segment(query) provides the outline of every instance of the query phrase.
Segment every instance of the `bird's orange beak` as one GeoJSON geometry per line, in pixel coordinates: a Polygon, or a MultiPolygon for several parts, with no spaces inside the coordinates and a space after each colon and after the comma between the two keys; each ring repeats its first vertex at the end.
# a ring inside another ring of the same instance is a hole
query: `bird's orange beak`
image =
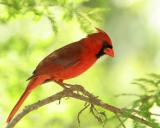
{"type": "Polygon", "coordinates": [[[106,48],[104,51],[104,53],[112,57],[114,57],[114,53],[113,49],[109,48],[106,48]]]}

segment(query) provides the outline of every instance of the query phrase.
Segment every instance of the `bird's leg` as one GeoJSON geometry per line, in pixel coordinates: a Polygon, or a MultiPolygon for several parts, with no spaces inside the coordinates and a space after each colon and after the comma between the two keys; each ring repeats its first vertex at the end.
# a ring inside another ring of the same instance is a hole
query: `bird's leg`
{"type": "Polygon", "coordinates": [[[78,89],[74,87],[75,86],[70,84],[64,83],[62,82],[64,81],[56,81],[54,80],[57,84],[61,86],[64,90],[72,92],[72,93],[78,89]]]}
{"type": "Polygon", "coordinates": [[[74,84],[75,85],[71,84],[63,83],[63,81],[58,81],[54,80],[54,82],[55,82],[63,88],[66,89],[77,90],[81,91],[85,89],[80,85],[74,84]]]}
{"type": "Polygon", "coordinates": [[[62,83],[65,87],[69,88],[73,88],[71,87],[75,85],[64,83],[62,83]]]}
{"type": "Polygon", "coordinates": [[[91,102],[91,104],[93,100],[99,98],[97,97],[96,97],[92,94],[86,90],[85,90],[83,86],[76,84],[72,85],[74,84],[70,84],[64,83],[60,81],[54,81],[62,87],[62,88],[67,89],[74,91],[78,92],[76,93],[79,94],[79,92],[83,95],[88,97],[91,102]]]}
{"type": "Polygon", "coordinates": [[[81,93],[82,94],[85,96],[88,96],[89,93],[85,90],[83,86],[76,84],[72,85],[74,84],[71,84],[63,83],[63,81],[59,81],[53,80],[64,89],[67,90],[65,89],[72,90],[74,92],[75,90],[77,94],[81,93]]]}
{"type": "Polygon", "coordinates": [[[54,80],[54,82],[61,86],[63,89],[67,89],[68,88],[62,81],[58,81],[54,80]]]}

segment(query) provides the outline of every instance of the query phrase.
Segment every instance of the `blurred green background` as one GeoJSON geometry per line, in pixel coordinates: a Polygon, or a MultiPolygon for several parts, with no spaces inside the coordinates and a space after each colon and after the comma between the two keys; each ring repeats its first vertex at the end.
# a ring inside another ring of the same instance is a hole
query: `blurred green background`
{"type": "MultiPolygon", "coordinates": [[[[38,63],[47,55],[54,50],[71,42],[76,41],[86,36],[86,34],[92,32],[95,26],[101,28],[109,34],[112,40],[115,52],[115,57],[111,58],[105,56],[98,61],[94,66],[82,75],[73,79],[65,81],[68,83],[81,84],[89,91],[100,98],[107,103],[120,107],[128,107],[136,97],[115,97],[115,95],[123,93],[142,93],[137,86],[130,84],[135,78],[142,77],[151,72],[159,73],[160,69],[160,0],[67,0],[45,0],[47,1],[39,0],[22,0],[21,2],[17,0],[5,0],[0,2],[0,84],[0,127],[4,127],[6,118],[24,90],[28,82],[26,80],[32,73],[38,63]]],[[[32,112],[17,124],[16,128],[28,128],[32,127],[37,128],[74,128],[78,127],[77,118],[77,114],[82,108],[84,104],[82,101],[70,99],[62,100],[61,104],[58,104],[58,102],[52,103],[32,112]]],[[[62,89],[54,83],[50,82],[36,88],[27,99],[21,109],[21,111],[24,106],[49,96],[62,89]]],[[[81,128],[100,128],[103,126],[91,115],[87,109],[81,116],[81,128]]],[[[110,121],[108,121],[104,127],[111,128],[115,128],[119,125],[119,121],[115,118],[110,121]]],[[[126,124],[127,127],[132,128],[132,123],[130,119],[126,124]]],[[[160,114],[160,108],[155,107],[153,111],[160,114]]],[[[112,113],[105,111],[108,118],[112,117],[112,113]]],[[[159,117],[156,121],[160,121],[159,117]]]]}

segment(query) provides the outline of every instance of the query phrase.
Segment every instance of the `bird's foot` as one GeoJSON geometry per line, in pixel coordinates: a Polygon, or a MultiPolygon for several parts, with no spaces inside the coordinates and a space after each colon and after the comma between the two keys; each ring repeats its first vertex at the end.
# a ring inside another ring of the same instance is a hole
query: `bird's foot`
{"type": "Polygon", "coordinates": [[[62,87],[64,89],[70,88],[69,87],[68,88],[69,84],[64,83],[60,81],[53,81],[62,87]]]}
{"type": "Polygon", "coordinates": [[[86,96],[87,96],[86,92],[87,92],[84,88],[83,86],[76,84],[75,85],[71,85],[71,89],[76,93],[80,95],[80,94],[86,96]]]}
{"type": "Polygon", "coordinates": [[[85,90],[83,86],[76,84],[72,85],[74,84],[69,84],[60,82],[58,81],[54,81],[61,86],[64,90],[69,90],[77,93],[78,95],[81,91],[82,94],[85,94],[85,90]]]}

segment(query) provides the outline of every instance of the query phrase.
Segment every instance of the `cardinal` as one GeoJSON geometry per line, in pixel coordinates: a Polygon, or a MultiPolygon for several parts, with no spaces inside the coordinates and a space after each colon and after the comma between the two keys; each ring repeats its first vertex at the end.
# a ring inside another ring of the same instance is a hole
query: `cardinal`
{"type": "Polygon", "coordinates": [[[114,57],[114,53],[112,45],[112,42],[109,36],[105,32],[98,28],[96,28],[97,32],[90,34],[86,37],[80,40],[67,45],[54,51],[43,59],[38,65],[34,71],[31,77],[28,78],[29,82],[24,92],[10,113],[6,121],[8,123],[12,120],[14,116],[19,109],[22,104],[28,96],[32,91],[34,89],[38,86],[46,82],[51,81],[56,81],[63,84],[63,81],[77,76],[81,74],[91,67],[98,59],[104,55],[108,55],[109,56],[114,57]]]}

